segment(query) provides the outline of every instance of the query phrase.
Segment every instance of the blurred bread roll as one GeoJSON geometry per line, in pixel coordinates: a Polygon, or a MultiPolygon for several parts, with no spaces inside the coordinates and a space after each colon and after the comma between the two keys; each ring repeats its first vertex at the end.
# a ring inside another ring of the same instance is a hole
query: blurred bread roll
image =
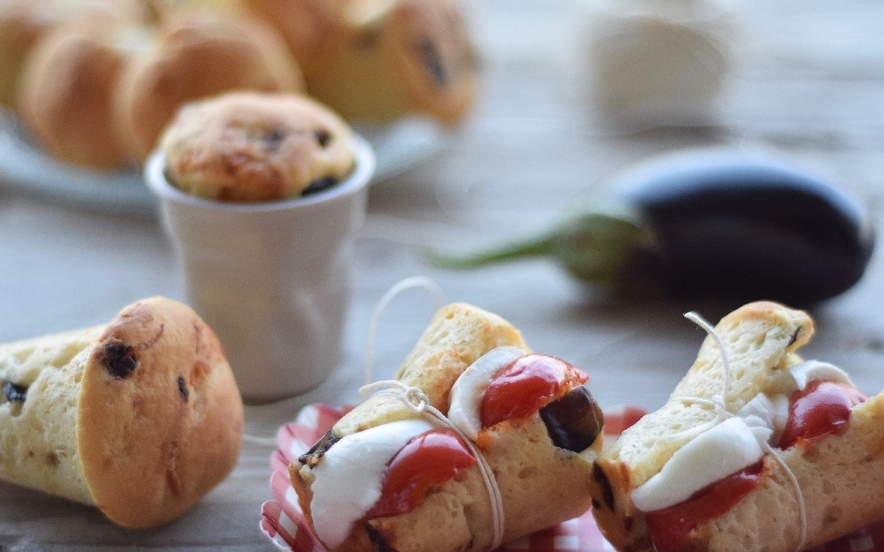
{"type": "Polygon", "coordinates": [[[347,29],[342,16],[342,9],[346,0],[242,0],[243,5],[254,14],[273,26],[282,37],[298,62],[306,79],[310,78],[319,71],[343,49],[347,29]]]}
{"type": "Polygon", "coordinates": [[[18,104],[19,113],[32,136],[46,152],[70,164],[99,169],[120,169],[131,163],[125,138],[111,109],[120,77],[128,63],[150,40],[150,31],[136,24],[122,24],[106,25],[94,20],[87,23],[62,25],[51,29],[35,48],[22,75],[18,104]]]}
{"type": "Polygon", "coordinates": [[[477,56],[461,5],[455,0],[288,0],[279,4],[290,5],[293,15],[289,16],[268,0],[246,0],[248,6],[280,31],[303,69],[308,92],[350,121],[388,122],[410,115],[421,114],[447,124],[455,124],[462,120],[475,100],[478,71],[477,56]]]}
{"type": "Polygon", "coordinates": [[[128,65],[117,88],[115,111],[128,143],[131,154],[139,164],[155,149],[162,131],[170,122],[179,108],[187,102],[234,90],[253,90],[267,92],[295,92],[303,90],[303,81],[299,67],[278,35],[264,23],[256,19],[245,17],[234,18],[207,11],[185,11],[171,15],[162,25],[159,38],[151,49],[128,65]]]}
{"type": "Polygon", "coordinates": [[[241,0],[143,0],[154,15],[155,19],[159,22],[172,15],[188,11],[209,11],[222,14],[237,16],[245,13],[243,4],[241,0]]]}
{"type": "Polygon", "coordinates": [[[0,5],[0,105],[10,108],[16,108],[17,102],[20,76],[31,52],[45,34],[58,25],[82,21],[96,21],[105,24],[113,24],[123,21],[139,20],[147,16],[145,6],[141,0],[1,0],[0,5]]]}

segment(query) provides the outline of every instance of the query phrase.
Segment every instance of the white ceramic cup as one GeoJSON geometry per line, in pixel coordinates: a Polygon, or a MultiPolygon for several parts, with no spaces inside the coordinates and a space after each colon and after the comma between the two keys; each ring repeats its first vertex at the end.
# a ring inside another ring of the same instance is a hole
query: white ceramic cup
{"type": "Polygon", "coordinates": [[[333,187],[305,197],[257,203],[235,203],[215,201],[189,195],[172,186],[164,175],[165,155],[156,151],[145,164],[145,177],[148,187],[159,197],[162,224],[174,246],[183,269],[186,300],[222,340],[244,401],[251,403],[266,403],[298,395],[320,385],[341,361],[343,333],[350,299],[355,238],[365,218],[367,186],[375,170],[375,157],[370,144],[356,136],[355,147],[356,164],[352,175],[333,187]]]}

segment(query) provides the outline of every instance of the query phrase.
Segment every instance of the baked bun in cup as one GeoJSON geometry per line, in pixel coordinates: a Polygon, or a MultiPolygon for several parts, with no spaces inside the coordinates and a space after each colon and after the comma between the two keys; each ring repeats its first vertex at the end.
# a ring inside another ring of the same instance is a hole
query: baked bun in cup
{"type": "Polygon", "coordinates": [[[238,459],[242,438],[244,409],[222,346],[213,332],[187,305],[162,297],[153,297],[128,305],[108,325],[1,345],[0,356],[0,478],[11,483],[26,486],[97,507],[112,521],[122,526],[140,528],[159,526],[183,514],[229,474],[238,459]]]}
{"type": "Polygon", "coordinates": [[[194,103],[195,110],[184,108],[160,140],[165,148],[156,150],[144,167],[146,183],[159,199],[162,223],[180,261],[187,300],[218,334],[230,359],[242,396],[247,403],[268,403],[301,394],[320,385],[341,362],[344,329],[350,301],[355,241],[365,217],[368,189],[376,164],[371,144],[352,132],[332,111],[305,96],[233,92],[194,103]]]}
{"type": "Polygon", "coordinates": [[[229,203],[246,203],[285,200],[315,193],[344,181],[352,174],[356,161],[353,130],[335,113],[306,96],[295,94],[271,94],[243,91],[227,93],[183,105],[161,136],[159,147],[165,158],[164,174],[176,188],[189,195],[229,203]]]}
{"type": "Polygon", "coordinates": [[[790,551],[813,548],[881,520],[884,510],[884,393],[868,398],[854,388],[845,372],[828,363],[800,358],[797,351],[811,340],[815,325],[808,313],[771,302],[755,302],[743,306],[724,317],[714,328],[695,318],[709,334],[699,350],[697,359],[664,406],[636,422],[596,461],[591,482],[594,516],[604,536],[619,551],[745,550],[790,551]]]}
{"type": "Polygon", "coordinates": [[[390,550],[406,551],[488,551],[504,543],[583,514],[590,507],[589,482],[593,461],[602,448],[602,414],[584,385],[587,375],[557,358],[531,353],[518,330],[501,317],[468,304],[454,303],[439,310],[391,382],[379,382],[380,389],[340,419],[310,451],[290,466],[290,478],[308,523],[330,552],[390,550]],[[516,395],[499,394],[510,382],[542,375],[550,376],[550,393],[541,397],[514,386],[516,395]],[[524,411],[503,415],[487,426],[486,412],[496,412],[494,395],[508,406],[529,405],[524,411]],[[404,500],[395,482],[410,472],[414,492],[404,500]]]}

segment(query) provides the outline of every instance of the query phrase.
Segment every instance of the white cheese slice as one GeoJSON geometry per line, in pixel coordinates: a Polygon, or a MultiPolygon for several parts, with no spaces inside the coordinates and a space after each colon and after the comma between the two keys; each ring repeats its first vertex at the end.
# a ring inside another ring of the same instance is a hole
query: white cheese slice
{"type": "Polygon", "coordinates": [[[631,493],[634,504],[642,511],[653,511],[676,504],[688,498],[698,490],[756,462],[762,457],[763,453],[760,443],[777,444],[788,421],[789,413],[789,394],[795,390],[802,390],[813,380],[824,380],[853,385],[846,373],[831,364],[814,360],[809,360],[791,367],[789,371],[796,386],[786,394],[778,394],[772,398],[760,393],[740,409],[735,415],[701,434],[673,454],[661,471],[631,493]]]}
{"type": "Polygon", "coordinates": [[[409,440],[434,428],[428,421],[421,419],[413,419],[391,422],[346,436],[332,446],[323,456],[313,471],[315,479],[311,487],[314,494],[311,503],[311,512],[315,529],[320,539],[330,547],[337,547],[346,539],[354,522],[362,518],[380,497],[383,477],[388,462],[409,440]]]}
{"type": "Polygon", "coordinates": [[[778,442],[789,416],[789,398],[784,395],[775,395],[772,399],[763,394],[759,394],[751,400],[737,412],[737,416],[745,420],[748,425],[753,428],[764,428],[767,432],[768,436],[762,440],[770,444],[778,442]]]}
{"type": "Polygon", "coordinates": [[[642,485],[632,491],[631,497],[636,507],[643,511],[654,511],[682,502],[699,490],[721,479],[726,475],[734,473],[755,463],[762,457],[763,452],[753,432],[743,419],[734,417],[727,419],[707,430],[675,452],[661,470],[642,485]]]}

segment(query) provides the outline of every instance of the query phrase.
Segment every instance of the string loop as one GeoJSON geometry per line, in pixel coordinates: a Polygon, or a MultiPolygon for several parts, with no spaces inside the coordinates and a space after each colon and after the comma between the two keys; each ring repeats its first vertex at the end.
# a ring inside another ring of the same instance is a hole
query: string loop
{"type": "Polygon", "coordinates": [[[365,386],[372,382],[372,369],[374,342],[380,317],[392,301],[401,293],[411,288],[423,288],[429,292],[433,301],[434,310],[438,310],[442,307],[443,294],[440,286],[431,278],[424,276],[414,276],[402,280],[393,285],[383,296],[374,309],[370,322],[367,339],[365,369],[365,386]]]}

